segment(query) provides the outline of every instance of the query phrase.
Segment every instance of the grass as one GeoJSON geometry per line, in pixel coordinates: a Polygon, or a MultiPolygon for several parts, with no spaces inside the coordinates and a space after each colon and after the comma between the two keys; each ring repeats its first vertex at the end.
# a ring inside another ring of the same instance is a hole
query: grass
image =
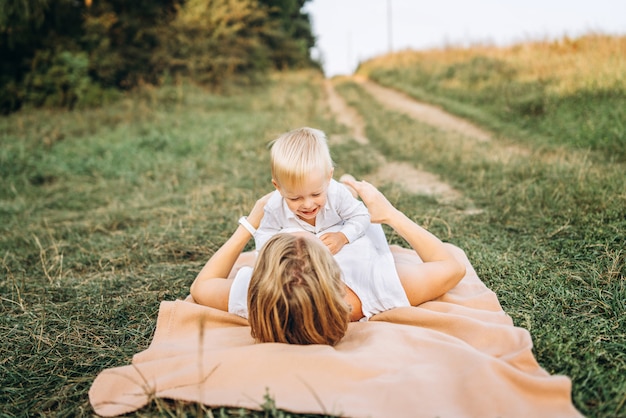
{"type": "MultiPolygon", "coordinates": [[[[102,109],[79,112],[29,111],[0,119],[0,168],[2,175],[0,190],[0,310],[0,329],[3,357],[0,363],[0,416],[87,416],[93,414],[86,395],[95,375],[102,369],[129,363],[132,355],[146,348],[151,340],[160,301],[184,298],[201,266],[235,227],[237,218],[247,212],[257,198],[271,189],[267,142],[289,128],[306,124],[327,126],[320,107],[320,87],[306,80],[311,76],[299,74],[272,81],[267,87],[224,95],[212,95],[194,86],[176,86],[139,92],[118,103],[102,109]]],[[[158,401],[137,416],[158,414],[166,401],[158,401]]]]}
{"type": "Polygon", "coordinates": [[[626,36],[587,35],[576,39],[564,38],[556,41],[530,42],[503,48],[486,46],[440,49],[429,51],[405,51],[375,58],[362,64],[358,72],[386,85],[402,90],[419,99],[437,104],[456,114],[469,118],[502,134],[510,136],[534,146],[566,145],[578,149],[588,149],[602,153],[602,159],[626,162],[626,36]]]}
{"type": "MultiPolygon", "coordinates": [[[[266,86],[216,96],[188,84],[143,90],[105,108],[78,112],[26,111],[0,119],[0,277],[1,307],[0,415],[8,417],[37,415],[92,416],[86,393],[96,375],[105,368],[129,364],[132,355],[147,348],[151,340],[160,301],[185,297],[198,270],[229,234],[257,198],[270,189],[267,142],[294,126],[316,126],[331,134],[346,134],[346,129],[331,119],[322,97],[321,76],[316,73],[277,74],[266,86]]],[[[442,132],[380,107],[358,85],[347,81],[339,86],[340,93],[363,114],[371,144],[365,147],[352,142],[330,143],[339,176],[345,171],[365,178],[378,168],[370,156],[380,152],[389,161],[400,161],[437,173],[471,199],[484,212],[469,216],[455,203],[442,204],[430,197],[409,194],[387,184],[382,189],[401,210],[440,236],[464,249],[484,282],[497,293],[507,314],[532,334],[538,361],[547,371],[572,377],[574,403],[586,417],[626,416],[626,340],[625,305],[626,191],[624,163],[595,151],[503,138],[480,144],[458,135],[442,132]]],[[[247,416],[253,412],[157,400],[130,416],[247,416]]],[[[266,399],[256,416],[289,416],[266,399]]],[[[391,242],[402,242],[392,233],[391,242]]]]}
{"type": "Polygon", "coordinates": [[[442,205],[424,198],[400,195],[395,196],[401,207],[423,224],[436,216],[447,224],[433,223],[430,230],[464,248],[482,280],[497,293],[506,312],[511,315],[515,323],[531,331],[535,345],[534,352],[540,364],[551,373],[565,374],[573,379],[573,402],[585,416],[626,416],[626,319],[626,190],[625,163],[598,162],[586,152],[566,147],[523,147],[503,138],[482,144],[459,134],[445,133],[414,121],[403,115],[383,110],[356,83],[344,82],[339,90],[368,122],[367,136],[388,159],[407,162],[440,175],[486,211],[470,218],[453,205],[442,205]]]}

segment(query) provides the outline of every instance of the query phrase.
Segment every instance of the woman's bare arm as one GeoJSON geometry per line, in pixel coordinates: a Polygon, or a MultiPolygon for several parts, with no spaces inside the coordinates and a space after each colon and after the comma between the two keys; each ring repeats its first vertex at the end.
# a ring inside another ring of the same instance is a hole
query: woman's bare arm
{"type": "MultiPolygon", "coordinates": [[[[190,292],[192,297],[197,303],[226,311],[228,310],[228,300],[232,280],[226,280],[246,245],[252,237],[250,233],[240,224],[232,235],[212,256],[201,270],[191,286],[190,292]]],[[[257,229],[263,216],[263,209],[271,193],[258,199],[247,218],[249,223],[257,229]]]]}
{"type": "Polygon", "coordinates": [[[349,180],[345,182],[356,190],[368,209],[373,223],[383,223],[388,225],[407,241],[423,261],[410,266],[402,265],[397,265],[398,273],[410,303],[414,306],[439,297],[455,286],[465,276],[465,266],[457,261],[440,240],[434,235],[418,225],[391,204],[381,192],[368,182],[349,180]]]}

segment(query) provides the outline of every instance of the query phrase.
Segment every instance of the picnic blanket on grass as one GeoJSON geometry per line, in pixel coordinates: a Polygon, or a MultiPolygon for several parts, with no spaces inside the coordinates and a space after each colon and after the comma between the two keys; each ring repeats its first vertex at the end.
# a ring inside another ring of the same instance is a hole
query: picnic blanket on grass
{"type": "MultiPolygon", "coordinates": [[[[197,402],[213,407],[226,406],[260,410],[267,394],[274,400],[277,408],[297,413],[325,414],[352,417],[582,417],[571,401],[571,381],[567,376],[551,375],[538,364],[532,352],[532,341],[528,330],[514,326],[510,317],[503,311],[496,295],[480,280],[462,250],[449,246],[467,266],[467,274],[455,288],[436,300],[414,307],[396,308],[374,316],[367,322],[350,323],[346,336],[334,347],[319,345],[300,346],[276,343],[255,344],[246,320],[232,314],[196,304],[189,300],[165,301],[161,303],[154,337],[148,349],[135,355],[130,365],[103,370],[96,378],[89,391],[90,402],[96,413],[102,416],[115,416],[134,411],[144,406],[155,397],[197,402]]],[[[415,255],[400,250],[393,253],[397,257],[415,255]]]]}

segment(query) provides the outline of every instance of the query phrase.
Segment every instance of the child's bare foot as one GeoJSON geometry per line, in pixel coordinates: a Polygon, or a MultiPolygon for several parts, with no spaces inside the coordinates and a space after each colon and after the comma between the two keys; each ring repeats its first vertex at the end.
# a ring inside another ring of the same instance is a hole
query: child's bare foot
{"type": "Polygon", "coordinates": [[[352,175],[348,174],[345,174],[340,177],[339,181],[348,189],[355,198],[358,198],[358,194],[356,190],[352,187],[344,182],[347,180],[356,181],[356,180],[352,175]]]}

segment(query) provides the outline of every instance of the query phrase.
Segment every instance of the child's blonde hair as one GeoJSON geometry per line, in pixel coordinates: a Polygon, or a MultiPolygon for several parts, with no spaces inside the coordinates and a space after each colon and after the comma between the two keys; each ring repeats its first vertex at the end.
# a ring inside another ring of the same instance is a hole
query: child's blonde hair
{"type": "Polygon", "coordinates": [[[285,133],[271,143],[271,170],[272,178],[282,186],[299,185],[315,170],[322,170],[325,175],[331,175],[334,165],[329,150],[325,134],[320,130],[304,127],[285,133]]]}
{"type": "Polygon", "coordinates": [[[261,250],[253,272],[248,292],[248,317],[253,338],[260,342],[275,342],[297,344],[322,344],[335,345],[345,334],[349,322],[350,307],[344,299],[345,291],[340,269],[330,252],[323,245],[313,242],[310,238],[292,234],[277,234],[266,243],[261,250]]]}

